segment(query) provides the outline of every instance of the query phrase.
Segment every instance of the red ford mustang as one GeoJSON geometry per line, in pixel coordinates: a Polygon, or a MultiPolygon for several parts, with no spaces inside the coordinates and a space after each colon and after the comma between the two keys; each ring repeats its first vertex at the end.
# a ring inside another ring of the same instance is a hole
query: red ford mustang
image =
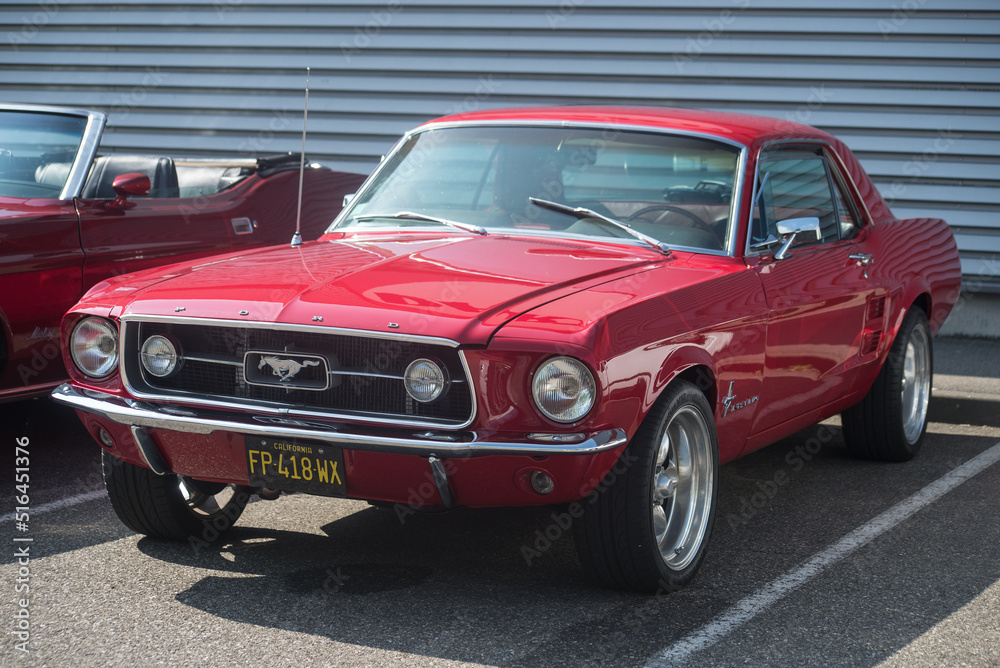
{"type": "MultiPolygon", "coordinates": [[[[0,105],[0,401],[48,392],[67,378],[59,350],[59,320],[90,286],[110,276],[236,249],[289,242],[295,230],[299,156],[280,156],[271,159],[195,160],[143,155],[96,155],[106,118],[101,112],[23,105],[0,105]]],[[[363,176],[312,168],[306,171],[302,229],[306,238],[317,238],[339,210],[344,195],[355,191],[363,176]]]]}
{"type": "Polygon", "coordinates": [[[62,320],[65,360],[73,379],[52,395],[75,408],[104,451],[106,485],[119,518],[138,533],[183,540],[209,540],[234,521],[253,492],[269,498],[283,490],[417,506],[567,504],[583,565],[605,584],[639,590],[674,590],[691,582],[703,559],[717,511],[718,466],[840,412],[850,452],[860,457],[896,461],[912,458],[922,443],[931,388],[933,338],[959,294],[960,264],[952,233],[941,219],[896,219],[845,145],[820,130],[769,118],[664,109],[580,107],[489,111],[442,118],[407,133],[321,239],[304,245],[244,252],[124,276],[96,285],[62,320]]]}

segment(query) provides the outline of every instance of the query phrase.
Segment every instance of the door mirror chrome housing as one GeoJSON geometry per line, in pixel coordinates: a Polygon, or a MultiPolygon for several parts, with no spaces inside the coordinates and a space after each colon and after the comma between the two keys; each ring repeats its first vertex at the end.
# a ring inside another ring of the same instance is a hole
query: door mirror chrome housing
{"type": "Polygon", "coordinates": [[[820,228],[820,222],[818,217],[803,217],[788,219],[777,222],[777,231],[783,238],[782,246],[774,255],[774,260],[781,260],[789,257],[788,251],[798,234],[806,232],[811,232],[815,234],[815,238],[818,242],[822,240],[822,236],[820,228]]]}

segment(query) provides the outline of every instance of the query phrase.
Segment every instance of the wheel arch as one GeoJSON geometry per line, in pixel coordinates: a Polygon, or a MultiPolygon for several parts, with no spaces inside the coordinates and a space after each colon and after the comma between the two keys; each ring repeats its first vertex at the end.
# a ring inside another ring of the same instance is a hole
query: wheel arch
{"type": "MultiPolygon", "coordinates": [[[[906,315],[915,307],[921,309],[930,322],[931,318],[932,298],[929,289],[925,286],[921,286],[913,297],[902,301],[902,305],[900,309],[892,315],[893,318],[890,324],[890,331],[891,335],[885,342],[884,355],[887,356],[888,352],[898,336],[906,315]]],[[[934,335],[937,330],[931,321],[931,331],[934,335]]],[[[883,364],[885,359],[881,359],[883,364]]]]}
{"type": "Polygon", "coordinates": [[[670,385],[679,378],[692,383],[704,394],[710,406],[715,407],[718,396],[717,378],[713,361],[709,352],[696,346],[684,346],[673,353],[664,361],[648,402],[650,408],[659,400],[670,385]]]}
{"type": "Polygon", "coordinates": [[[705,364],[696,364],[686,368],[682,371],[674,376],[673,380],[681,379],[690,382],[698,388],[706,398],[710,406],[715,406],[717,401],[718,391],[715,373],[709,365],[705,364]]]}

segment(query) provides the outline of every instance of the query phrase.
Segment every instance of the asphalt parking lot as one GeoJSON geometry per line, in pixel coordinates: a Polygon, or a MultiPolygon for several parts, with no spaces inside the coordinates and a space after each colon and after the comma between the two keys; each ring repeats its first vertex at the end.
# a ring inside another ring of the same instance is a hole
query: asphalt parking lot
{"type": "Polygon", "coordinates": [[[238,525],[222,542],[210,548],[139,538],[119,523],[103,493],[98,450],[71,412],[45,399],[0,405],[0,434],[6,454],[0,466],[4,550],[0,551],[2,665],[126,665],[547,666],[764,665],[768,666],[1000,666],[1000,344],[980,340],[942,339],[935,344],[935,390],[925,448],[914,461],[894,466],[848,459],[837,420],[830,420],[723,467],[718,520],[706,564],[692,586],[678,594],[651,597],[602,589],[586,581],[556,508],[472,510],[404,516],[360,502],[295,495],[251,503],[238,525]],[[29,454],[31,516],[25,532],[17,530],[14,472],[19,440],[29,454]]]}

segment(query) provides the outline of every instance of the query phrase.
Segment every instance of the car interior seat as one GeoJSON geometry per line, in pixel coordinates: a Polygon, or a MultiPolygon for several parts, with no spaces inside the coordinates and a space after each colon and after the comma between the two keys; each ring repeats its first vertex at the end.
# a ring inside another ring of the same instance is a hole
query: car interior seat
{"type": "Polygon", "coordinates": [[[115,178],[126,173],[142,173],[149,177],[151,185],[150,197],[179,197],[179,188],[176,168],[173,159],[168,157],[125,155],[108,155],[98,157],[95,161],[81,195],[85,199],[107,199],[116,197],[112,185],[115,178]]]}
{"type": "Polygon", "coordinates": [[[62,188],[67,181],[71,167],[71,163],[65,162],[53,162],[40,165],[36,168],[34,176],[36,183],[62,188]]]}

